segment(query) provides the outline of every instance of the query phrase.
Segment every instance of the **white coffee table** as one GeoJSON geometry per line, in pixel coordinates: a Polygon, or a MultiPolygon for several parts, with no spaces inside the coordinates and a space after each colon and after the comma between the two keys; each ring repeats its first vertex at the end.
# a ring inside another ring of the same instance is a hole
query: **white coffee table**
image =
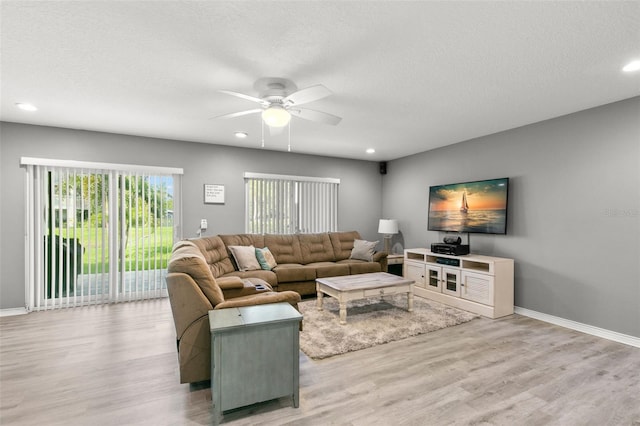
{"type": "Polygon", "coordinates": [[[323,297],[325,294],[336,298],[339,302],[340,325],[346,324],[347,311],[346,306],[348,301],[377,296],[383,296],[403,293],[407,294],[408,311],[413,312],[413,289],[414,281],[395,275],[384,272],[379,272],[375,273],[370,273],[344,276],[321,278],[316,279],[317,301],[317,310],[323,310],[323,297]]]}

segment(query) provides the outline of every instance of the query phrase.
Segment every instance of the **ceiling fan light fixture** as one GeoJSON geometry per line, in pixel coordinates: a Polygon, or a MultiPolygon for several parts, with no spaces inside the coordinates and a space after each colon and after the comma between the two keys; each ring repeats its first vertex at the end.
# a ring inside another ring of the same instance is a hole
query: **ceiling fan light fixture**
{"type": "Polygon", "coordinates": [[[38,110],[38,108],[31,104],[27,103],[22,103],[20,102],[15,105],[20,109],[26,111],[33,112],[38,110]]]}
{"type": "Polygon", "coordinates": [[[632,72],[640,70],[640,60],[635,60],[630,62],[625,66],[623,67],[623,71],[626,72],[632,72]]]}
{"type": "Polygon", "coordinates": [[[266,124],[271,127],[284,127],[289,123],[291,118],[291,114],[284,108],[278,105],[272,105],[268,108],[262,112],[262,118],[265,123],[266,124]]]}

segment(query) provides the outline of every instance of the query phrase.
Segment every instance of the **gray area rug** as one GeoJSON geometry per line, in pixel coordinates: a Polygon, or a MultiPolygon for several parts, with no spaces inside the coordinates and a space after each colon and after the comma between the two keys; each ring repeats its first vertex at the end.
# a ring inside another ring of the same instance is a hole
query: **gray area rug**
{"type": "Polygon", "coordinates": [[[347,325],[339,325],[339,308],[337,300],[326,295],[323,300],[323,311],[317,311],[316,299],[299,302],[299,310],[304,315],[303,330],[300,334],[300,349],[312,359],[321,359],[386,343],[464,323],[478,317],[477,315],[433,301],[414,296],[414,312],[407,312],[407,299],[405,294],[386,296],[383,301],[378,297],[348,302],[347,308],[347,325]]]}

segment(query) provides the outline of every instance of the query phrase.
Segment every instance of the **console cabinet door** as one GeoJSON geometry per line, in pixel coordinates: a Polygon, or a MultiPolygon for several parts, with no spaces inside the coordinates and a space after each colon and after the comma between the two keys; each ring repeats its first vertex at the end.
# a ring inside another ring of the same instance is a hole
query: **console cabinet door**
{"type": "Polygon", "coordinates": [[[461,297],[465,299],[480,303],[487,305],[493,306],[494,296],[494,276],[471,272],[463,271],[462,276],[461,297]]]}
{"type": "Polygon", "coordinates": [[[442,292],[442,267],[434,266],[427,264],[426,267],[427,276],[426,279],[426,288],[433,291],[438,292],[442,292]]]}
{"type": "Polygon", "coordinates": [[[404,266],[404,277],[414,281],[416,286],[420,287],[425,288],[425,267],[423,263],[416,263],[409,261],[405,261],[404,266]]]}
{"type": "Polygon", "coordinates": [[[442,269],[442,292],[450,295],[460,297],[461,291],[460,282],[461,284],[461,271],[458,269],[451,269],[444,267],[442,269]]]}

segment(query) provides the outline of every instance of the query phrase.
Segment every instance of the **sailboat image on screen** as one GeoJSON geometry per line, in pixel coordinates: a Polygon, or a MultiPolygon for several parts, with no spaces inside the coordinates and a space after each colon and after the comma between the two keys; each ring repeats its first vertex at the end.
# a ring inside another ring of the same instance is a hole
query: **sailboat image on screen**
{"type": "Polygon", "coordinates": [[[467,213],[469,209],[469,208],[466,195],[466,191],[463,193],[460,210],[461,213],[467,213]]]}
{"type": "Polygon", "coordinates": [[[428,231],[467,233],[506,234],[509,178],[500,178],[468,182],[429,186],[428,231]]]}

